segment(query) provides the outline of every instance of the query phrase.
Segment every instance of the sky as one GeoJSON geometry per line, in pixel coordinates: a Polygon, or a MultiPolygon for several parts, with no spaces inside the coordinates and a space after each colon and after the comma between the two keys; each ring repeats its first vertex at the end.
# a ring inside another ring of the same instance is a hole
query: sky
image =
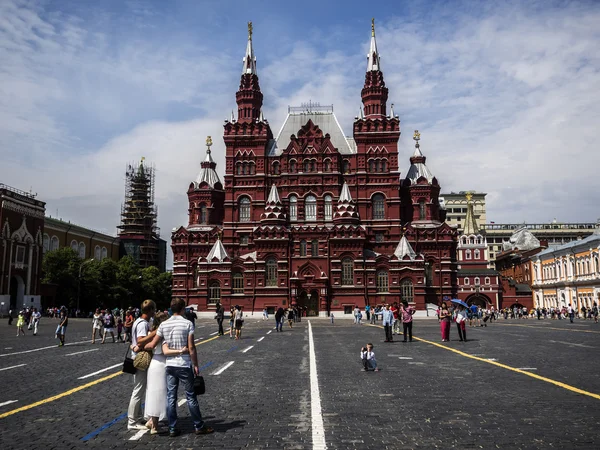
{"type": "Polygon", "coordinates": [[[345,134],[351,134],[353,119],[358,113],[370,38],[371,17],[375,17],[377,42],[390,101],[401,120],[399,155],[401,178],[408,170],[415,128],[421,132],[421,149],[444,192],[473,190],[487,193],[487,219],[499,223],[594,222],[600,217],[597,194],[600,190],[598,137],[600,125],[600,1],[383,1],[379,2],[345,1],[156,1],[0,0],[0,182],[34,193],[46,203],[47,214],[115,235],[120,216],[126,165],[143,157],[156,167],[156,196],[162,237],[169,240],[171,229],[187,223],[187,187],[196,177],[205,152],[205,136],[213,136],[213,154],[220,176],[224,171],[223,121],[236,107],[235,101],[247,39],[247,20],[254,23],[253,42],[264,99],[263,112],[276,134],[285,119],[287,107],[310,101],[332,104],[345,134]]]}

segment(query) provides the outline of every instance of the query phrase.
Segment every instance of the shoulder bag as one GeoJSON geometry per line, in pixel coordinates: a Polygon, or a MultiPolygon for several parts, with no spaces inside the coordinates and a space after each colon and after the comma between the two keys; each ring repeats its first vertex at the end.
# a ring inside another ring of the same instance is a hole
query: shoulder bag
{"type": "Polygon", "coordinates": [[[136,356],[133,362],[133,364],[136,369],[144,371],[148,369],[152,358],[152,351],[148,350],[142,350],[137,352],[136,356]]]}
{"type": "Polygon", "coordinates": [[[199,375],[194,378],[194,394],[197,395],[203,395],[205,392],[205,384],[203,376],[199,375]]]}
{"type": "Polygon", "coordinates": [[[131,353],[132,351],[130,346],[129,345],[124,360],[122,372],[124,373],[135,374],[137,370],[134,365],[134,361],[131,357],[131,353]]]}

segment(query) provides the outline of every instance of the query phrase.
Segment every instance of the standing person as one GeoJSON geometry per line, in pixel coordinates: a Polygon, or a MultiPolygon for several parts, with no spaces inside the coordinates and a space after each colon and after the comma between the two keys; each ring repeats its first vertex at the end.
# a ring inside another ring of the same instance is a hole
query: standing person
{"type": "Polygon", "coordinates": [[[21,335],[20,334],[21,332],[24,336],[25,334],[24,330],[23,328],[25,324],[25,316],[23,311],[20,311],[17,318],[17,322],[16,327],[17,325],[17,337],[21,335]]]}
{"type": "Polygon", "coordinates": [[[125,338],[126,342],[131,342],[132,336],[132,328],[134,321],[133,313],[132,313],[131,309],[128,309],[125,315],[125,321],[124,325],[125,333],[125,338]]]}
{"type": "MultiPolygon", "coordinates": [[[[177,393],[180,382],[182,384],[186,394],[188,408],[193,421],[196,436],[215,432],[212,428],[206,426],[202,418],[194,388],[194,377],[199,374],[198,358],[194,341],[194,331],[193,324],[181,316],[185,309],[185,301],[180,298],[174,298],[171,303],[172,317],[160,324],[152,341],[146,347],[154,349],[162,337],[168,349],[179,351],[173,355],[167,355],[166,360],[167,388],[167,413],[169,425],[169,436],[174,437],[178,436],[182,433],[177,427],[177,393]],[[187,349],[190,353],[183,353],[187,349]]],[[[235,311],[241,311],[238,305],[235,311]]]]}
{"type": "Polygon", "coordinates": [[[263,320],[268,320],[268,311],[266,307],[263,310],[263,320]]]}
{"type": "Polygon", "coordinates": [[[235,327],[234,329],[235,321],[235,313],[236,311],[234,306],[231,306],[230,309],[230,318],[229,322],[230,326],[229,332],[230,330],[230,338],[232,338],[234,337],[235,327]]]}
{"type": "Polygon", "coordinates": [[[393,320],[393,314],[390,309],[390,305],[388,303],[383,311],[382,321],[385,331],[385,335],[386,337],[385,342],[393,342],[392,332],[393,320]]]}
{"type": "Polygon", "coordinates": [[[104,330],[104,334],[103,332],[101,344],[104,344],[107,334],[110,333],[112,338],[113,343],[115,343],[115,319],[111,311],[107,310],[103,318],[104,330]]]}
{"type": "Polygon", "coordinates": [[[391,310],[393,315],[393,319],[392,330],[393,334],[400,334],[400,327],[399,312],[398,303],[394,302],[390,309],[391,310]]]}
{"type": "Polygon", "coordinates": [[[284,316],[285,313],[283,308],[280,305],[277,310],[275,314],[276,324],[276,331],[278,332],[282,331],[284,316]]]}
{"type": "Polygon", "coordinates": [[[360,309],[357,304],[354,310],[355,322],[353,323],[360,325],[361,323],[362,314],[360,309]]]}
{"type": "Polygon", "coordinates": [[[442,338],[442,342],[447,342],[451,339],[449,339],[451,320],[451,315],[445,302],[443,302],[441,307],[439,316],[440,320],[440,325],[442,338]]]}
{"type": "Polygon", "coordinates": [[[460,341],[467,341],[466,336],[466,322],[468,319],[468,314],[467,309],[460,305],[455,309],[455,321],[456,323],[460,341]]]}
{"type": "Polygon", "coordinates": [[[235,308],[235,339],[240,341],[241,337],[241,333],[244,321],[242,308],[238,305],[236,305],[235,308]]]}
{"type": "Polygon", "coordinates": [[[401,303],[400,312],[402,319],[403,329],[403,333],[404,337],[403,342],[407,342],[407,336],[409,337],[408,341],[412,343],[412,334],[413,316],[416,310],[407,304],[409,303],[406,300],[401,303]]]}
{"type": "Polygon", "coordinates": [[[102,315],[100,311],[101,310],[97,308],[93,316],[93,325],[92,344],[96,343],[95,342],[96,337],[96,333],[97,331],[100,338],[102,337],[102,315]]]}
{"type": "Polygon", "coordinates": [[[61,309],[60,314],[59,320],[59,324],[56,330],[56,334],[59,338],[60,342],[58,346],[64,346],[65,340],[66,331],[68,324],[68,314],[66,309],[61,309]]]}
{"type": "Polygon", "coordinates": [[[216,309],[216,313],[215,317],[217,321],[218,325],[218,335],[220,336],[224,335],[223,323],[224,319],[224,308],[221,303],[217,303],[216,309]]]}
{"type": "Polygon", "coordinates": [[[124,326],[123,324],[123,320],[120,314],[117,319],[117,340],[120,342],[124,342],[122,334],[124,326]]]}
{"type": "Polygon", "coordinates": [[[294,312],[292,308],[293,307],[289,307],[287,311],[287,318],[290,329],[291,328],[293,327],[294,316],[294,312]]]}
{"type": "MultiPolygon", "coordinates": [[[[147,429],[145,425],[142,421],[143,418],[141,408],[142,401],[145,397],[146,393],[147,377],[147,371],[143,370],[137,370],[133,376],[133,383],[134,385],[128,408],[128,430],[143,430],[147,429]]],[[[131,344],[132,352],[132,358],[135,359],[137,352],[143,349],[145,345],[150,343],[155,336],[156,332],[149,332],[149,321],[154,317],[156,310],[156,305],[154,301],[150,300],[145,300],[141,306],[142,315],[134,322],[132,329],[132,340],[131,344]]]]}
{"type": "Polygon", "coordinates": [[[367,304],[365,307],[365,311],[366,317],[367,322],[370,322],[370,305],[367,304]]]}
{"type": "Polygon", "coordinates": [[[594,322],[597,323],[598,323],[598,319],[599,313],[598,307],[596,303],[594,303],[594,305],[592,309],[593,316],[594,318],[594,322]]]}
{"type": "Polygon", "coordinates": [[[13,313],[12,309],[9,309],[8,326],[12,325],[13,319],[12,315],[13,313]]]}
{"type": "Polygon", "coordinates": [[[572,323],[574,322],[575,310],[572,306],[570,303],[567,309],[568,314],[570,321],[570,323],[572,323]]]}
{"type": "Polygon", "coordinates": [[[37,335],[38,330],[38,326],[41,319],[41,312],[38,311],[37,308],[34,308],[33,311],[31,318],[33,325],[33,336],[37,335]]]}

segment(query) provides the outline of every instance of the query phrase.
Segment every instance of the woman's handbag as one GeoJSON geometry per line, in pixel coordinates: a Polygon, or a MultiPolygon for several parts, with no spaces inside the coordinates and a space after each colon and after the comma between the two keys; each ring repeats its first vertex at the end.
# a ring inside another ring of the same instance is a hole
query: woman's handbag
{"type": "Polygon", "coordinates": [[[205,392],[205,385],[204,378],[200,375],[199,375],[194,378],[194,391],[195,395],[203,395],[205,392]]]}
{"type": "Polygon", "coordinates": [[[134,361],[131,357],[131,348],[128,346],[124,361],[123,366],[122,372],[124,373],[135,374],[137,370],[136,369],[134,365],[134,361]]]}
{"type": "Polygon", "coordinates": [[[152,358],[152,351],[142,350],[137,353],[135,358],[133,364],[136,369],[144,371],[148,369],[152,358]]]}

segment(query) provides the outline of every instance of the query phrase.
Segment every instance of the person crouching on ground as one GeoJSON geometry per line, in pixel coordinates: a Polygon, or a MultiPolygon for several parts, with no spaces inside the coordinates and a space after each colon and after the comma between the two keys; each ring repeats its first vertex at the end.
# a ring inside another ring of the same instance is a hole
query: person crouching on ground
{"type": "Polygon", "coordinates": [[[361,358],[363,365],[363,371],[373,370],[374,371],[379,371],[373,350],[373,343],[368,343],[366,347],[361,347],[361,358]]]}

